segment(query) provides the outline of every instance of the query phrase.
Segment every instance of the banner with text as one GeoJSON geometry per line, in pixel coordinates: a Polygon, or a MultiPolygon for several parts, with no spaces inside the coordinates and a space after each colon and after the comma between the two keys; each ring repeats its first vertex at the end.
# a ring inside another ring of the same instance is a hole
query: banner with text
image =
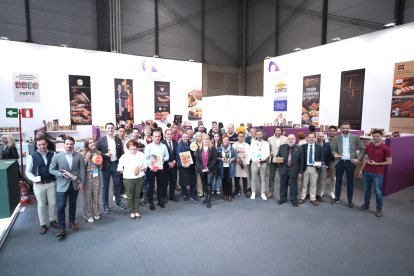
{"type": "Polygon", "coordinates": [[[313,125],[318,128],[319,124],[319,116],[320,94],[320,89],[321,75],[303,76],[303,88],[302,111],[301,115],[302,121],[302,125],[313,125]]]}
{"type": "Polygon", "coordinates": [[[69,91],[70,103],[71,125],[92,125],[91,97],[90,76],[69,75],[69,91]]]}
{"type": "Polygon", "coordinates": [[[408,61],[395,64],[393,84],[392,95],[390,126],[390,131],[397,131],[401,133],[414,133],[414,61],[408,61]]]}
{"type": "Polygon", "coordinates": [[[35,73],[13,73],[14,91],[14,102],[26,102],[39,103],[40,101],[39,79],[39,75],[35,73]]]}
{"type": "Polygon", "coordinates": [[[134,118],[133,95],[133,79],[114,79],[115,91],[115,102],[116,124],[118,125],[120,124],[125,125],[128,123],[134,124],[134,118]]]}
{"type": "Polygon", "coordinates": [[[166,121],[170,113],[170,82],[155,81],[154,84],[154,102],[155,120],[162,121],[162,122],[166,121]]]}
{"type": "Polygon", "coordinates": [[[287,73],[285,72],[275,71],[277,72],[272,72],[272,80],[271,82],[274,96],[273,105],[273,111],[278,113],[274,119],[274,123],[277,125],[287,125],[286,115],[287,109],[288,90],[287,79],[287,73]]]}
{"type": "Polygon", "coordinates": [[[339,121],[338,125],[345,121],[350,123],[352,129],[361,130],[361,124],[363,104],[364,89],[364,85],[365,69],[356,69],[358,70],[344,71],[341,74],[340,100],[339,111],[339,121]]]}

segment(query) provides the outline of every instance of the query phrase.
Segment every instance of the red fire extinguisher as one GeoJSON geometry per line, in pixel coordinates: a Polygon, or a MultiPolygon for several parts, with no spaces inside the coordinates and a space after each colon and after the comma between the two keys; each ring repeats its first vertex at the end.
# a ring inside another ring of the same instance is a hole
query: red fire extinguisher
{"type": "Polygon", "coordinates": [[[27,182],[23,180],[21,180],[19,181],[20,199],[20,203],[22,204],[26,204],[30,203],[29,198],[29,192],[30,188],[27,182]]]}

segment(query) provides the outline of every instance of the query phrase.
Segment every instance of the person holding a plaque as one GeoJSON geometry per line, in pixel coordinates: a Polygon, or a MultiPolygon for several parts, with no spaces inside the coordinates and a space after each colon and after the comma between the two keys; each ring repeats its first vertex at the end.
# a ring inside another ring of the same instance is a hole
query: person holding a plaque
{"type": "Polygon", "coordinates": [[[163,185],[165,184],[164,177],[164,173],[163,166],[164,162],[168,162],[169,158],[169,153],[166,145],[161,142],[161,131],[154,129],[152,137],[152,143],[146,145],[145,150],[146,166],[147,164],[146,176],[149,184],[148,189],[148,200],[150,204],[150,210],[155,210],[155,207],[153,203],[153,191],[156,178],[157,182],[157,190],[158,204],[161,208],[165,208],[164,197],[163,193],[164,189],[163,185]]]}
{"type": "Polygon", "coordinates": [[[245,136],[244,132],[237,133],[238,141],[233,144],[234,149],[236,154],[235,171],[235,191],[232,197],[238,197],[240,194],[240,178],[243,183],[243,192],[245,197],[247,198],[251,197],[248,195],[247,186],[248,168],[250,161],[249,152],[250,154],[250,146],[243,141],[245,136]]]}
{"type": "Polygon", "coordinates": [[[302,176],[302,173],[304,165],[304,158],[303,149],[300,145],[295,145],[296,137],[292,134],[288,135],[288,140],[287,144],[280,145],[278,152],[276,162],[280,164],[278,165],[280,177],[280,200],[276,203],[281,204],[287,202],[287,198],[288,186],[290,186],[290,198],[291,202],[294,207],[298,207],[297,196],[298,198],[298,188],[297,179],[302,176]]]}
{"type": "Polygon", "coordinates": [[[305,203],[305,200],[308,188],[309,186],[310,201],[312,205],[317,206],[319,205],[316,199],[317,183],[318,177],[321,172],[321,168],[323,160],[323,151],[320,145],[315,143],[316,137],[315,132],[308,132],[307,139],[308,143],[301,145],[304,155],[305,165],[303,168],[303,184],[301,196],[299,200],[299,204],[305,203]]]}
{"type": "Polygon", "coordinates": [[[169,186],[169,199],[173,201],[178,202],[178,200],[175,195],[175,191],[177,180],[177,169],[176,152],[178,144],[176,141],[172,140],[173,134],[171,129],[167,129],[165,132],[165,139],[161,142],[167,146],[169,153],[169,161],[164,163],[164,170],[165,174],[164,178],[165,180],[164,189],[163,193],[165,198],[167,198],[167,189],[169,186]]]}
{"type": "Polygon", "coordinates": [[[195,189],[195,184],[196,180],[195,175],[195,171],[192,153],[190,146],[188,134],[184,132],[182,135],[181,140],[177,147],[176,155],[176,159],[178,163],[179,177],[179,183],[181,187],[181,193],[183,197],[183,202],[188,202],[189,198],[196,202],[198,202],[195,189]],[[190,194],[188,194],[187,189],[188,184],[190,187],[190,194]]]}
{"type": "Polygon", "coordinates": [[[226,134],[222,136],[222,145],[218,148],[217,152],[218,168],[219,174],[222,179],[222,185],[224,197],[224,200],[231,202],[232,200],[232,179],[235,174],[235,163],[236,157],[235,152],[233,148],[229,142],[230,137],[226,134]]]}
{"type": "Polygon", "coordinates": [[[210,138],[208,134],[203,134],[202,139],[202,146],[197,150],[195,154],[196,160],[196,165],[202,181],[204,186],[206,187],[207,193],[205,200],[204,199],[203,204],[206,204],[207,208],[211,207],[212,182],[213,175],[215,174],[217,166],[217,152],[215,148],[210,144],[210,138]]]}
{"type": "Polygon", "coordinates": [[[344,173],[346,173],[347,193],[348,207],[353,209],[354,205],[353,200],[353,194],[354,186],[353,182],[356,165],[361,161],[365,153],[365,146],[358,136],[353,134],[349,133],[350,127],[350,122],[343,122],[341,125],[341,130],[342,134],[336,137],[331,144],[331,151],[335,158],[336,179],[335,190],[335,199],[331,200],[331,204],[335,204],[340,203],[341,190],[342,186],[342,181],[344,173]],[[359,153],[356,152],[359,150],[359,153]]]}
{"type": "Polygon", "coordinates": [[[269,189],[267,197],[272,198],[274,194],[274,190],[275,178],[278,165],[276,162],[276,156],[278,152],[280,145],[288,143],[287,142],[287,137],[282,135],[282,129],[280,126],[276,126],[274,130],[274,135],[268,138],[267,142],[269,143],[270,148],[269,169],[270,173],[269,178],[269,189]]]}

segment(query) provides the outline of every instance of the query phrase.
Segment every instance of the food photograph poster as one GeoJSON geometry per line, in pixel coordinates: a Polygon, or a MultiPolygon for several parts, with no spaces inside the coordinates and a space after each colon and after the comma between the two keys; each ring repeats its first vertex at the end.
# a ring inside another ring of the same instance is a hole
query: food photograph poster
{"type": "Polygon", "coordinates": [[[71,125],[91,125],[92,123],[91,89],[90,82],[90,76],[69,75],[69,89],[70,105],[71,125]]]}
{"type": "Polygon", "coordinates": [[[115,103],[116,123],[117,125],[121,124],[124,125],[127,123],[134,123],[134,117],[133,94],[133,79],[114,79],[115,91],[115,103]]]}
{"type": "Polygon", "coordinates": [[[166,121],[170,114],[170,82],[156,81],[154,81],[154,102],[155,120],[159,121],[164,122],[166,121]]]}
{"type": "Polygon", "coordinates": [[[303,89],[302,108],[302,112],[301,116],[302,120],[302,126],[307,125],[307,126],[312,125],[318,128],[319,124],[319,115],[320,93],[320,89],[321,75],[303,76],[303,89]]]}

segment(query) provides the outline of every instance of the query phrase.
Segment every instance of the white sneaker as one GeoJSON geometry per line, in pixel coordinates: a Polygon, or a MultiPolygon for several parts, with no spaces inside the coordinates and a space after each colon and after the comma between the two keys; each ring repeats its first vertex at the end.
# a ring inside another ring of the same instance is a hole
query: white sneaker
{"type": "Polygon", "coordinates": [[[86,220],[90,223],[93,223],[94,222],[94,218],[91,217],[86,220]]]}
{"type": "Polygon", "coordinates": [[[99,214],[98,216],[94,216],[95,221],[96,220],[99,220],[100,218],[99,214]]]}
{"type": "Polygon", "coordinates": [[[332,199],[335,199],[335,193],[331,192],[330,195],[332,199]]]}
{"type": "Polygon", "coordinates": [[[265,194],[263,192],[261,195],[262,200],[267,200],[267,198],[265,194]]]}
{"type": "Polygon", "coordinates": [[[255,199],[255,193],[252,193],[250,199],[255,199]]]}
{"type": "Polygon", "coordinates": [[[220,191],[217,191],[217,194],[220,195],[220,191]]]}
{"type": "Polygon", "coordinates": [[[127,199],[127,195],[126,194],[122,194],[121,197],[125,199],[127,199]]]}
{"type": "Polygon", "coordinates": [[[116,200],[114,195],[113,198],[113,202],[117,201],[116,200]]]}

